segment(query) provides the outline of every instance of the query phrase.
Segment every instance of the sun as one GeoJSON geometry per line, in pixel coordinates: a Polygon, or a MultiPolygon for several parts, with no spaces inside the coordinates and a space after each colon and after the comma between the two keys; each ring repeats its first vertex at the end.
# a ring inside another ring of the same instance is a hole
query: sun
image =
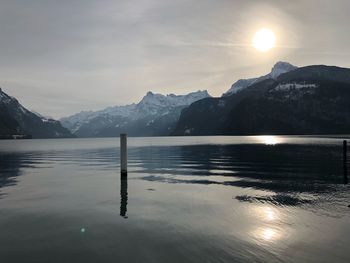
{"type": "Polygon", "coordinates": [[[256,32],[252,40],[252,46],[256,49],[261,52],[266,52],[275,47],[276,41],[276,37],[274,33],[271,29],[266,28],[262,28],[256,32]]]}

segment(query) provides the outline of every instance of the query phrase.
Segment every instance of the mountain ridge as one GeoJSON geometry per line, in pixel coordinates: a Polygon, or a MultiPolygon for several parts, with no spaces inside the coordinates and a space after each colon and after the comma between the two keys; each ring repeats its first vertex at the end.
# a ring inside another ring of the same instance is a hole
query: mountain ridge
{"type": "Polygon", "coordinates": [[[279,62],[275,63],[271,70],[268,74],[256,78],[240,79],[233,83],[230,89],[221,96],[223,97],[228,96],[236,93],[254,84],[270,78],[275,79],[278,77],[282,74],[289,72],[298,68],[288,62],[278,61],[279,62]]]}
{"type": "Polygon", "coordinates": [[[0,88],[0,136],[16,135],[25,137],[42,138],[57,138],[74,136],[81,137],[107,137],[116,136],[120,133],[127,133],[131,136],[197,135],[237,135],[270,134],[305,134],[350,133],[350,69],[335,66],[313,65],[302,67],[297,67],[287,62],[280,61],[276,63],[268,74],[257,78],[241,79],[235,82],[228,91],[220,97],[214,98],[210,96],[208,92],[199,90],[183,95],[169,94],[165,95],[149,91],[138,103],[133,103],[128,105],[107,107],[97,111],[85,111],[63,118],[58,121],[45,117],[39,113],[29,111],[19,103],[17,99],[8,95],[0,88]]]}
{"type": "Polygon", "coordinates": [[[4,92],[2,88],[0,88],[0,138],[10,139],[13,138],[61,138],[74,137],[65,127],[61,126],[60,122],[52,119],[47,119],[36,113],[30,111],[20,104],[18,100],[4,92]]]}
{"type": "Polygon", "coordinates": [[[219,98],[212,98],[196,102],[183,110],[176,127],[171,135],[246,135],[269,134],[323,134],[350,133],[350,69],[323,65],[313,65],[311,66],[301,67],[279,75],[277,78],[269,78],[255,83],[238,92],[219,98]]]}
{"type": "Polygon", "coordinates": [[[183,95],[170,94],[164,95],[158,93],[154,93],[150,91],[137,103],[121,106],[108,107],[98,111],[81,112],[68,117],[62,118],[60,120],[64,126],[79,137],[94,137],[115,136],[121,132],[127,132],[131,135],[138,136],[145,135],[145,136],[169,134],[179,116],[182,109],[193,102],[210,96],[206,90],[203,91],[200,90],[183,95]]]}

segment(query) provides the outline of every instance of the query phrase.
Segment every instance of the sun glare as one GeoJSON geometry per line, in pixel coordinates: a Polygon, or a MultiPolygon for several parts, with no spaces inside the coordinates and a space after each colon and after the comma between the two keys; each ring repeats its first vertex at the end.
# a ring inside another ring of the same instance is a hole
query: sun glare
{"type": "Polygon", "coordinates": [[[281,142],[278,136],[259,136],[260,141],[266,145],[275,145],[281,142]]]}
{"type": "Polygon", "coordinates": [[[252,41],[252,46],[256,49],[261,52],[266,52],[275,47],[276,39],[276,37],[273,31],[267,28],[263,28],[259,30],[258,30],[255,34],[252,41]]]}

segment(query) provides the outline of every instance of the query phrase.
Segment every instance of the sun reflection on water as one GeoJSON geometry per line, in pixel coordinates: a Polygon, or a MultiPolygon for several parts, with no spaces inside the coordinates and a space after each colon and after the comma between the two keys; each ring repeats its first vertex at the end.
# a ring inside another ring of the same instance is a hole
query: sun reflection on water
{"type": "Polygon", "coordinates": [[[258,217],[261,221],[271,223],[275,222],[281,219],[282,216],[278,210],[278,209],[268,206],[258,206],[260,207],[255,207],[253,210],[254,215],[258,217]]]}
{"type": "Polygon", "coordinates": [[[267,227],[261,227],[255,230],[252,234],[255,238],[257,240],[260,242],[264,242],[266,241],[271,242],[279,240],[282,236],[282,232],[279,228],[275,228],[266,226],[267,227]]]}
{"type": "Polygon", "coordinates": [[[262,235],[263,238],[268,241],[269,240],[273,239],[273,238],[276,234],[276,233],[273,229],[267,228],[263,230],[262,235]]]}
{"type": "Polygon", "coordinates": [[[271,221],[275,219],[276,219],[276,217],[275,213],[271,208],[267,207],[265,212],[266,214],[266,218],[271,221]]]}
{"type": "Polygon", "coordinates": [[[256,215],[262,222],[262,226],[255,229],[252,233],[256,240],[260,242],[272,242],[278,240],[282,237],[282,234],[283,230],[278,226],[281,219],[281,215],[279,214],[278,210],[268,206],[263,206],[265,207],[257,207],[254,211],[256,215]]]}
{"type": "Polygon", "coordinates": [[[264,144],[267,145],[275,145],[281,143],[282,141],[281,137],[277,136],[259,136],[260,141],[264,144]]]}

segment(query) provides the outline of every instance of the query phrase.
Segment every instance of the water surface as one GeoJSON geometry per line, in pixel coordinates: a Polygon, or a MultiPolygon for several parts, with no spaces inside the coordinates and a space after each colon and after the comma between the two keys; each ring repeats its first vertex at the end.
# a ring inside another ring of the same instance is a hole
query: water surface
{"type": "Polygon", "coordinates": [[[238,137],[185,137],[129,138],[129,169],[128,180],[121,180],[119,172],[119,138],[90,139],[0,141],[0,248],[1,262],[349,262],[350,229],[349,186],[343,185],[342,154],[342,139],[325,137],[267,136],[238,137]]]}

